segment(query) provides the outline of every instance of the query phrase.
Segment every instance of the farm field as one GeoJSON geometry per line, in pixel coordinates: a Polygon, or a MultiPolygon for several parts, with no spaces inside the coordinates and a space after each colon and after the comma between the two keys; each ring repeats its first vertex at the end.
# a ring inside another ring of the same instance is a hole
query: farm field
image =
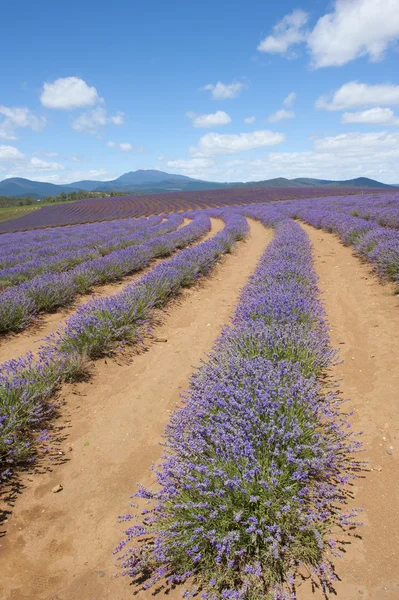
{"type": "Polygon", "coordinates": [[[35,210],[39,210],[37,206],[27,206],[21,207],[5,207],[0,208],[0,222],[9,221],[7,220],[16,219],[32,212],[35,210]]]}
{"type": "Polygon", "coordinates": [[[399,193],[318,197],[283,198],[264,198],[259,190],[244,190],[228,199],[227,190],[205,193],[201,202],[188,195],[177,205],[157,194],[157,206],[144,198],[93,200],[79,214],[69,212],[74,205],[51,207],[40,226],[71,224],[64,228],[36,229],[38,212],[22,218],[30,230],[0,235],[0,479],[2,486],[0,522],[1,598],[51,600],[154,598],[180,599],[184,590],[210,600],[225,599],[318,600],[323,598],[393,600],[399,597],[399,556],[396,549],[399,530],[398,435],[397,403],[399,334],[399,193]]]}
{"type": "Polygon", "coordinates": [[[55,203],[50,203],[41,201],[39,205],[30,205],[20,206],[4,207],[0,207],[0,223],[11,220],[17,219],[21,217],[29,214],[42,208],[49,206],[55,206],[55,203]]]}
{"type": "MultiPolygon", "coordinates": [[[[292,198],[317,198],[325,196],[341,195],[346,192],[341,187],[338,191],[333,188],[315,188],[302,189],[284,188],[252,188],[222,189],[197,192],[193,191],[136,196],[109,197],[101,199],[92,198],[69,203],[45,206],[36,214],[30,214],[0,224],[0,233],[19,231],[102,221],[189,211],[193,210],[245,204],[257,202],[266,202],[292,198]]],[[[348,187],[347,194],[353,194],[354,190],[348,187]]],[[[368,189],[363,191],[368,194],[368,189]]]]}

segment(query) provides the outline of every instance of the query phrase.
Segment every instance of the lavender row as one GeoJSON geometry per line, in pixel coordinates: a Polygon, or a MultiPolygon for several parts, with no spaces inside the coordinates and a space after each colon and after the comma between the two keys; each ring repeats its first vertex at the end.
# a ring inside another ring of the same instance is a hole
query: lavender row
{"type": "Polygon", "coordinates": [[[116,250],[121,249],[140,243],[156,235],[161,235],[176,228],[183,223],[183,217],[179,215],[174,215],[163,222],[156,223],[152,225],[148,222],[130,223],[128,227],[124,224],[110,232],[103,232],[100,226],[98,232],[88,236],[82,233],[80,239],[70,240],[63,244],[55,236],[40,249],[30,248],[20,255],[16,264],[0,269],[0,290],[30,280],[37,274],[53,272],[64,272],[86,261],[104,256],[116,250]]]}
{"type": "MultiPolygon", "coordinates": [[[[39,275],[29,281],[9,289],[0,295],[0,333],[5,333],[11,331],[20,331],[28,326],[39,312],[50,312],[58,307],[70,305],[77,295],[87,293],[95,286],[119,280],[127,275],[143,269],[155,258],[169,255],[175,250],[193,242],[210,229],[210,220],[205,214],[197,213],[191,223],[179,230],[166,233],[143,243],[112,252],[106,256],[90,260],[64,273],[53,273],[39,275]]],[[[177,215],[170,218],[170,226],[166,225],[166,230],[175,228],[181,217],[177,215]]]]}
{"type": "Polygon", "coordinates": [[[317,208],[311,209],[304,209],[298,204],[293,211],[294,215],[315,227],[337,234],[346,245],[352,245],[356,252],[374,265],[379,275],[399,285],[399,230],[379,226],[376,222],[367,220],[336,211],[325,209],[321,210],[317,208]]]}
{"type": "MultiPolygon", "coordinates": [[[[82,306],[75,315],[68,320],[64,329],[55,336],[41,350],[37,361],[30,354],[15,360],[9,361],[0,366],[0,479],[7,479],[17,465],[29,459],[33,452],[31,442],[35,432],[52,413],[51,397],[61,382],[80,377],[89,357],[94,358],[103,353],[108,353],[121,343],[128,344],[136,341],[141,326],[150,319],[154,309],[163,306],[183,288],[202,276],[206,275],[223,254],[228,253],[236,241],[246,236],[248,228],[245,218],[238,215],[220,215],[226,223],[224,229],[212,238],[190,248],[185,249],[167,261],[156,266],[148,273],[116,295],[108,299],[91,301],[82,306]]],[[[203,213],[191,227],[203,228],[206,217],[203,213]]],[[[184,238],[184,228],[179,233],[184,238]]]]}
{"type": "Polygon", "coordinates": [[[0,236],[0,268],[5,268],[19,264],[34,255],[40,258],[54,255],[59,250],[64,251],[81,249],[100,245],[120,235],[128,234],[138,229],[159,225],[162,221],[162,217],[156,217],[121,220],[103,223],[97,223],[61,228],[53,228],[42,230],[27,231],[22,233],[11,233],[0,236]]]}
{"type": "MultiPolygon", "coordinates": [[[[331,198],[327,200],[328,207],[357,217],[376,222],[380,226],[399,229],[399,193],[394,193],[390,193],[374,194],[371,196],[358,195],[354,196],[350,196],[334,199],[331,198]]],[[[323,207],[326,203],[324,200],[317,204],[323,207]]]]}
{"type": "MultiPolygon", "coordinates": [[[[167,430],[166,454],[157,472],[158,491],[140,488],[136,496],[148,501],[141,514],[122,518],[133,522],[118,549],[125,575],[140,579],[147,576],[145,589],[161,581],[170,584],[188,581],[197,588],[184,596],[191,599],[197,593],[206,600],[272,598],[278,600],[295,598],[295,575],[297,567],[305,565],[327,585],[326,553],[334,548],[334,542],[325,535],[336,522],[343,524],[352,517],[340,513],[345,501],[339,486],[349,480],[347,457],[357,446],[342,419],[338,397],[323,392],[317,377],[333,360],[314,270],[310,242],[300,226],[290,220],[276,224],[275,236],[243,292],[232,324],[224,330],[208,360],[194,375],[182,408],[175,413],[167,430]]],[[[267,225],[281,221],[281,213],[271,208],[256,211],[256,217],[267,225]]]]}

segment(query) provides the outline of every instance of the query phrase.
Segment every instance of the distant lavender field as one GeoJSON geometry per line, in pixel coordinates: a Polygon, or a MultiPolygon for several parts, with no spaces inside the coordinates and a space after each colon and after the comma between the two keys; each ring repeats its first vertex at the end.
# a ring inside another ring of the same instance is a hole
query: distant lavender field
{"type": "MultiPolygon", "coordinates": [[[[18,218],[0,223],[0,233],[29,230],[46,227],[88,223],[132,217],[148,216],[192,210],[210,208],[293,199],[338,196],[363,193],[358,189],[351,188],[345,189],[341,188],[337,189],[324,187],[302,188],[243,188],[169,193],[140,196],[128,196],[81,200],[73,203],[42,207],[41,209],[18,218]]],[[[370,189],[363,192],[370,193],[370,189]]]]}

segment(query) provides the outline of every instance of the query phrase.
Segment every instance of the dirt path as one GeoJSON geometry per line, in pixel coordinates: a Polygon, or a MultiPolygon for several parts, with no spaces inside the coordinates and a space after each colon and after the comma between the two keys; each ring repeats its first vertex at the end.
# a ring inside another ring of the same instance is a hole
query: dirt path
{"type": "MultiPolygon", "coordinates": [[[[110,553],[122,538],[123,525],[116,524],[117,516],[129,512],[128,501],[138,482],[151,484],[153,480],[149,466],[161,455],[160,441],[171,412],[179,400],[179,394],[186,388],[193,369],[211,348],[222,327],[233,313],[240,291],[273,234],[258,223],[251,221],[251,235],[247,242],[241,243],[217,265],[212,275],[195,287],[185,290],[180,299],[169,308],[163,322],[154,333],[167,342],[153,342],[146,353],[135,356],[129,364],[119,364],[108,359],[97,362],[91,381],[66,388],[63,392],[65,407],[62,422],[69,427],[67,440],[63,444],[68,461],[41,475],[34,474],[24,479],[26,488],[17,500],[15,508],[6,525],[8,534],[0,540],[0,600],[125,600],[132,597],[132,589],[125,578],[114,579],[115,559],[110,553]],[[57,494],[51,491],[56,484],[62,484],[63,490],[57,494]]],[[[152,598],[152,592],[140,592],[138,598],[152,598]]],[[[181,591],[170,594],[167,598],[181,598],[181,591]]]]}
{"type": "MultiPolygon", "coordinates": [[[[343,379],[340,386],[345,398],[351,399],[348,406],[356,412],[351,419],[356,431],[364,431],[363,442],[365,451],[361,456],[370,461],[370,468],[356,484],[354,506],[365,508],[360,518],[366,524],[357,531],[363,539],[355,539],[346,549],[346,556],[335,563],[340,581],[335,585],[338,600],[398,600],[399,596],[399,364],[399,302],[390,285],[381,285],[369,266],[355,257],[350,248],[344,247],[335,236],[303,225],[315,248],[316,268],[320,276],[319,285],[322,291],[328,320],[331,327],[332,346],[337,347],[344,362],[334,368],[334,375],[343,379]]],[[[320,593],[312,593],[306,588],[299,596],[300,600],[313,600],[324,598],[320,593]]]]}
{"type": "MultiPolygon", "coordinates": [[[[155,259],[147,268],[128,276],[117,282],[95,287],[92,293],[86,295],[78,296],[76,300],[72,305],[51,314],[46,314],[40,315],[37,321],[33,323],[29,328],[19,333],[0,337],[0,364],[10,359],[17,358],[29,351],[37,353],[45,338],[62,326],[66,321],[77,309],[80,306],[94,298],[107,297],[117,293],[151,269],[158,263],[169,259],[170,257],[163,259],[155,259]]],[[[225,226],[222,220],[211,218],[211,230],[192,245],[195,245],[215,235],[225,226]]],[[[186,218],[180,228],[184,226],[192,221],[186,218]]]]}

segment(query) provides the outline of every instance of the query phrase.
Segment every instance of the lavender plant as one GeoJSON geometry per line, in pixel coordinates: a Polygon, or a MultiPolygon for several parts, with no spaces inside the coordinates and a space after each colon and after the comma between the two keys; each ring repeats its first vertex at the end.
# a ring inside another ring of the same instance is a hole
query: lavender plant
{"type": "MultiPolygon", "coordinates": [[[[180,290],[202,276],[206,275],[223,254],[229,251],[236,241],[245,237],[248,230],[246,219],[240,215],[217,213],[225,222],[225,228],[215,236],[193,247],[182,250],[180,254],[157,266],[139,280],[111,298],[91,301],[82,306],[67,322],[65,329],[43,347],[37,361],[30,355],[0,365],[0,480],[9,477],[16,465],[31,455],[34,433],[43,423],[53,408],[51,399],[61,382],[81,375],[82,365],[86,360],[111,351],[122,343],[132,343],[136,340],[140,325],[148,321],[154,308],[164,306],[169,299],[178,294],[180,290]]],[[[176,232],[180,239],[173,239],[173,247],[183,247],[207,231],[210,226],[209,216],[202,212],[190,225],[176,232]]],[[[153,240],[147,243],[157,245],[159,240],[153,240]]]]}
{"type": "Polygon", "coordinates": [[[124,520],[133,521],[118,549],[124,573],[134,578],[147,577],[146,588],[161,581],[171,584],[190,581],[191,590],[186,596],[198,594],[206,600],[275,598],[295,598],[295,573],[299,566],[306,565],[328,586],[327,553],[335,548],[329,533],[334,524],[347,522],[350,518],[341,511],[345,501],[341,488],[351,477],[349,453],[357,449],[340,411],[340,400],[333,394],[325,394],[317,378],[333,359],[312,263],[310,242],[298,224],[281,220],[281,212],[257,207],[253,213],[265,224],[276,223],[276,235],[244,290],[232,324],[224,330],[209,358],[194,375],[182,407],[173,416],[166,432],[166,453],[156,473],[158,485],[154,491],[140,488],[136,496],[149,502],[141,514],[126,516],[124,520]]]}
{"type": "MultiPolygon", "coordinates": [[[[170,218],[168,224],[159,225],[145,232],[144,238],[149,237],[147,241],[120,250],[116,250],[105,256],[87,261],[64,273],[47,273],[37,276],[21,285],[13,287],[0,294],[0,333],[23,330],[39,312],[49,312],[59,307],[69,305],[78,294],[88,293],[94,286],[122,279],[125,276],[146,267],[155,258],[168,255],[194,241],[211,228],[209,218],[199,213],[193,216],[193,221],[180,230],[173,231],[184,219],[179,215],[170,218]]],[[[142,232],[135,236],[136,242],[143,239],[142,232]]]]}

